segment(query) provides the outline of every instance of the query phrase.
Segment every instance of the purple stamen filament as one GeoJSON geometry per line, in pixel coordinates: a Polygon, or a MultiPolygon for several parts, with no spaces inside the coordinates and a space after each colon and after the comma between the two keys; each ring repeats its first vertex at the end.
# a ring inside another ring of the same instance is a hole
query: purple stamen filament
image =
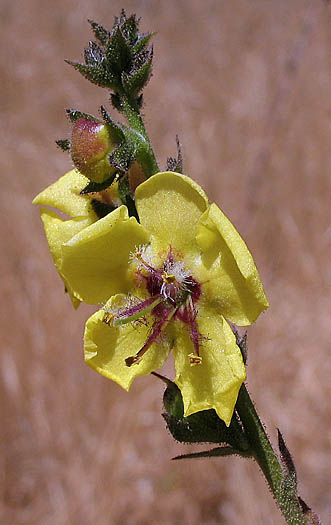
{"type": "Polygon", "coordinates": [[[160,303],[163,299],[163,297],[159,295],[156,295],[140,303],[125,310],[120,312],[117,316],[114,316],[114,326],[118,326],[122,325],[127,324],[142,317],[149,312],[160,303]]]}
{"type": "Polygon", "coordinates": [[[191,296],[189,296],[187,300],[187,304],[186,306],[188,314],[188,321],[190,325],[190,337],[193,343],[194,349],[194,353],[198,359],[194,357],[190,357],[190,364],[196,364],[201,362],[199,351],[199,336],[200,336],[196,320],[196,313],[191,296]]]}
{"type": "Polygon", "coordinates": [[[141,252],[136,253],[136,257],[148,275],[143,275],[138,267],[137,274],[145,278],[146,288],[151,297],[137,304],[117,312],[116,314],[106,313],[104,319],[107,324],[113,323],[115,327],[127,324],[143,317],[150,312],[154,319],[151,332],[143,346],[136,355],[128,357],[125,362],[128,367],[139,362],[145,353],[158,338],[173,317],[182,322],[189,325],[190,338],[193,344],[193,353],[189,355],[191,365],[199,364],[202,360],[199,353],[200,334],[198,330],[196,319],[197,312],[194,303],[198,301],[201,294],[200,284],[191,276],[187,276],[183,269],[183,276],[178,275],[179,270],[177,264],[175,276],[171,271],[174,258],[170,249],[167,259],[162,268],[155,268],[145,261],[141,252]]]}
{"type": "Polygon", "coordinates": [[[153,331],[148,338],[144,345],[140,350],[135,356],[128,357],[125,361],[127,366],[129,367],[134,364],[139,362],[144,354],[156,340],[159,336],[161,332],[167,325],[175,313],[176,312],[175,307],[171,309],[165,309],[161,316],[160,320],[155,322],[153,327],[153,331]]]}

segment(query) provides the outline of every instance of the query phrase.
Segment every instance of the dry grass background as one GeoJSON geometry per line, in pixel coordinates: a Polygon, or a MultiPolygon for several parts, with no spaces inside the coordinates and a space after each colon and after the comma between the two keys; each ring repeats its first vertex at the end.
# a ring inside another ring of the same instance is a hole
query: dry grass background
{"type": "Polygon", "coordinates": [[[154,76],[145,94],[147,125],[160,161],[175,151],[175,133],[179,134],[184,146],[186,172],[200,182],[231,218],[253,251],[272,306],[249,331],[248,386],[274,442],[276,426],[282,430],[297,465],[301,494],[327,523],[330,518],[330,457],[329,398],[331,324],[330,320],[331,240],[330,201],[330,51],[331,7],[318,0],[232,0],[228,2],[213,0],[97,0],[18,1],[4,0],[0,3],[1,73],[1,223],[2,254],[0,260],[1,298],[1,355],[0,522],[6,525],[215,524],[283,524],[282,519],[256,466],[239,458],[170,462],[172,456],[195,448],[176,444],[166,431],[160,414],[163,386],[152,377],[137,381],[129,395],[88,368],[82,361],[82,329],[91,309],[83,305],[75,313],[52,265],[37,211],[31,204],[32,197],[70,168],[69,158],[54,147],[54,139],[66,137],[70,129],[63,110],[72,106],[95,114],[100,103],[107,103],[106,92],[89,84],[63,62],[64,57],[78,59],[90,36],[87,17],[110,25],[122,6],[142,16],[142,29],[159,31],[154,39],[155,59],[154,76]]]}

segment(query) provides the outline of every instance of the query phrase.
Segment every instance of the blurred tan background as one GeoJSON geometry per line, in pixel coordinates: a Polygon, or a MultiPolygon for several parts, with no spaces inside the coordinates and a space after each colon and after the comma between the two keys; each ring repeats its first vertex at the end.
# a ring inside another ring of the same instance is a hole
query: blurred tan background
{"type": "Polygon", "coordinates": [[[186,173],[201,183],[237,226],[255,256],[272,307],[249,330],[248,387],[274,443],[277,426],[282,431],[296,463],[302,496],[327,523],[330,518],[330,410],[330,283],[331,279],[330,72],[331,7],[320,1],[290,0],[166,0],[59,0],[55,2],[36,0],[2,0],[0,5],[1,71],[1,228],[2,252],[0,260],[1,298],[1,351],[0,522],[6,525],[149,525],[280,524],[284,523],[255,464],[236,458],[170,462],[172,456],[198,449],[173,442],[161,418],[163,386],[152,376],[136,382],[129,395],[88,368],[82,360],[82,330],[91,309],[83,305],[75,313],[53,266],[36,207],[31,206],[32,197],[71,168],[70,159],[56,147],[53,140],[67,137],[70,127],[63,108],[72,107],[96,114],[99,105],[107,103],[107,93],[89,83],[62,61],[67,57],[78,61],[92,34],[86,21],[88,17],[111,27],[122,6],[142,17],[141,30],[155,30],[154,45],[155,56],[154,77],[145,92],[144,116],[161,165],[175,152],[175,133],[179,134],[184,149],[186,173]]]}

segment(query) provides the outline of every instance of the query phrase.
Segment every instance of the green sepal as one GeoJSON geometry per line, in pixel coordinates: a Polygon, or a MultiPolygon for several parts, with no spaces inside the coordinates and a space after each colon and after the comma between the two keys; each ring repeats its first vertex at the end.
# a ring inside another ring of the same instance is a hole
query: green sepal
{"type": "Polygon", "coordinates": [[[118,183],[118,193],[120,200],[121,198],[122,203],[126,205],[127,204],[126,199],[127,199],[127,195],[129,195],[130,190],[129,186],[129,182],[128,177],[126,174],[125,176],[121,177],[118,183]]]}
{"type": "Polygon", "coordinates": [[[124,111],[118,100],[125,94],[132,105],[139,110],[143,99],[136,100],[138,94],[146,84],[151,76],[152,52],[146,48],[154,33],[139,33],[139,19],[134,15],[127,18],[124,9],[119,17],[115,17],[115,24],[110,32],[101,25],[89,19],[89,22],[96,38],[97,42],[90,41],[84,52],[85,64],[78,63],[70,60],[66,61],[82,74],[86,78],[99,86],[108,88],[114,92],[115,96],[113,102],[116,109],[124,111]]]}
{"type": "Polygon", "coordinates": [[[55,142],[59,148],[63,151],[69,151],[70,149],[70,141],[67,139],[58,139],[60,140],[56,140],[55,142]]]}
{"type": "Polygon", "coordinates": [[[145,86],[148,82],[152,73],[152,54],[151,57],[141,68],[129,73],[123,72],[121,77],[124,90],[132,96],[136,96],[145,86]]]}
{"type": "Polygon", "coordinates": [[[74,123],[81,118],[84,118],[92,120],[98,122],[100,122],[100,119],[94,116],[87,113],[82,112],[74,109],[68,108],[70,109],[66,109],[66,113],[70,120],[74,123]]]}
{"type": "Polygon", "coordinates": [[[84,55],[85,61],[87,65],[96,66],[101,62],[105,55],[101,48],[94,41],[90,41],[89,43],[89,47],[84,50],[84,55]]]}
{"type": "Polygon", "coordinates": [[[119,94],[117,93],[111,93],[110,100],[112,105],[117,111],[122,112],[123,110],[123,108],[121,98],[119,94]]]}
{"type": "Polygon", "coordinates": [[[99,219],[103,218],[104,217],[116,209],[116,206],[111,206],[113,205],[106,204],[96,199],[92,199],[91,201],[91,205],[93,210],[96,214],[99,219]]]}
{"type": "Polygon", "coordinates": [[[123,35],[127,40],[131,46],[136,42],[137,38],[140,18],[137,19],[135,13],[128,17],[127,19],[126,14],[124,9],[122,9],[120,17],[115,17],[115,24],[121,28],[123,35]]]}
{"type": "Polygon", "coordinates": [[[95,36],[102,46],[107,46],[108,43],[111,35],[111,33],[107,30],[100,24],[90,19],[88,19],[88,23],[89,22],[91,26],[95,36]]]}
{"type": "Polygon", "coordinates": [[[251,457],[251,454],[246,454],[240,451],[228,446],[218,447],[207,451],[203,451],[199,452],[186,454],[174,457],[172,460],[190,459],[194,459],[208,457],[224,457],[232,455],[238,455],[246,457],[251,457]]]}
{"type": "Polygon", "coordinates": [[[124,37],[119,27],[116,27],[112,33],[110,42],[106,50],[106,57],[109,67],[113,74],[120,75],[122,71],[128,70],[132,67],[132,62],[130,46],[126,39],[124,37]]]}
{"type": "Polygon", "coordinates": [[[107,111],[104,106],[100,106],[100,112],[110,134],[111,138],[114,142],[119,141],[117,142],[122,142],[125,137],[124,130],[123,132],[124,126],[121,124],[116,122],[107,111]]]}
{"type": "Polygon", "coordinates": [[[143,104],[143,94],[141,94],[137,97],[136,102],[137,108],[140,110],[142,108],[143,104]]]}
{"type": "Polygon", "coordinates": [[[134,159],[135,149],[131,142],[127,139],[121,144],[110,154],[109,159],[111,165],[119,171],[126,172],[129,170],[130,165],[134,159]]]}
{"type": "Polygon", "coordinates": [[[132,216],[136,218],[139,223],[139,218],[135,204],[134,200],[130,194],[130,190],[128,176],[127,174],[125,175],[119,179],[118,184],[118,193],[119,197],[123,203],[123,204],[127,206],[129,215],[130,217],[132,216]]]}
{"type": "Polygon", "coordinates": [[[147,46],[150,40],[156,33],[157,32],[153,32],[151,33],[141,34],[137,42],[133,47],[132,49],[135,54],[137,54],[143,49],[147,46]]]}
{"type": "Polygon", "coordinates": [[[117,173],[116,170],[110,177],[103,182],[101,183],[94,182],[92,181],[88,183],[86,187],[81,190],[80,193],[82,195],[93,193],[96,193],[106,189],[112,184],[116,177],[117,173]]]}
{"type": "Polygon", "coordinates": [[[110,88],[116,90],[120,87],[117,79],[111,76],[110,75],[103,65],[94,66],[80,63],[68,60],[64,61],[73,67],[82,74],[85,78],[89,80],[93,83],[101,87],[105,87],[110,88]]]}
{"type": "Polygon", "coordinates": [[[247,331],[242,335],[241,335],[236,327],[233,323],[230,323],[231,328],[236,338],[236,342],[241,352],[243,359],[244,364],[247,364],[248,349],[247,332],[247,331]]]}
{"type": "Polygon", "coordinates": [[[167,164],[166,171],[171,171],[179,173],[183,173],[183,159],[182,154],[181,145],[179,141],[178,135],[176,135],[177,154],[177,158],[172,157],[168,157],[167,160],[167,164]]]}

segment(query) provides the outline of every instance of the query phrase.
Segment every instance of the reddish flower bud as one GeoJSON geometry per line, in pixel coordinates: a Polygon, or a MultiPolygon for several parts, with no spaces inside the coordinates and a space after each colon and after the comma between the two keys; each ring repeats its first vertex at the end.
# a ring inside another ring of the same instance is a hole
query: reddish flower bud
{"type": "Polygon", "coordinates": [[[75,122],[72,130],[71,143],[71,154],[74,165],[80,172],[94,182],[101,183],[105,181],[114,171],[109,161],[109,154],[113,151],[116,146],[111,140],[110,135],[105,124],[86,118],[80,118],[75,122]]]}

